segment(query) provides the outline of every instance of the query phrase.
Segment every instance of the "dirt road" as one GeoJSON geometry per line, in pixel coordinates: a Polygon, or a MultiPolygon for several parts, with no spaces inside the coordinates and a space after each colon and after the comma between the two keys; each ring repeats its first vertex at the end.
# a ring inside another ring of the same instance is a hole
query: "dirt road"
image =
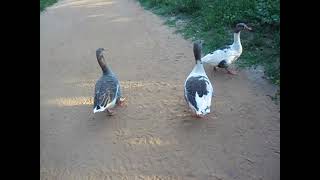
{"type": "Polygon", "coordinates": [[[216,94],[213,104],[215,111],[204,120],[193,119],[187,110],[183,96],[183,84],[194,64],[191,42],[174,33],[174,29],[166,27],[160,18],[145,10],[134,0],[62,0],[40,16],[41,40],[40,98],[41,120],[40,139],[41,179],[195,179],[200,180],[204,179],[276,180],[280,179],[280,126],[279,107],[265,95],[274,93],[274,88],[250,73],[244,72],[233,78],[221,71],[210,77],[215,86],[216,94]],[[104,113],[92,114],[93,91],[95,82],[102,74],[95,57],[95,51],[99,46],[108,50],[106,60],[121,81],[124,96],[128,99],[126,107],[116,109],[116,114],[110,118],[104,113]]]}

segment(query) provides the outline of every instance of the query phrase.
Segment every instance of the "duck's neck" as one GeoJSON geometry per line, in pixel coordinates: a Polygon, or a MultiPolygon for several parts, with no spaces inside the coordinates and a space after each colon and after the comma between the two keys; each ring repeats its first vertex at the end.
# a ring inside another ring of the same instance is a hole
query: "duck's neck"
{"type": "Polygon", "coordinates": [[[204,71],[204,68],[202,63],[201,60],[196,60],[196,64],[194,68],[194,72],[198,72],[199,73],[204,71]]]}
{"type": "Polygon", "coordinates": [[[103,73],[104,75],[111,74],[113,73],[109,67],[106,67],[108,68],[104,71],[103,69],[103,73]]]}
{"type": "Polygon", "coordinates": [[[103,72],[103,74],[107,74],[112,73],[111,69],[106,65],[104,57],[102,55],[102,57],[98,59],[98,62],[103,72]]]}
{"type": "Polygon", "coordinates": [[[234,35],[234,39],[233,46],[235,49],[240,49],[238,50],[242,49],[242,47],[240,37],[240,31],[236,33],[235,31],[234,35]]]}

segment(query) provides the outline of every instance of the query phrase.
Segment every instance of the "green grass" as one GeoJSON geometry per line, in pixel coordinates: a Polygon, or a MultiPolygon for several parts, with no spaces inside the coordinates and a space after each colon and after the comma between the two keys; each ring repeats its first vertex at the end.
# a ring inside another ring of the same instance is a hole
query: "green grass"
{"type": "Polygon", "coordinates": [[[50,6],[57,2],[59,0],[40,0],[40,12],[44,11],[46,7],[50,6]]]}
{"type": "Polygon", "coordinates": [[[238,67],[248,67],[262,65],[268,78],[275,84],[280,85],[280,4],[279,0],[239,0],[235,1],[231,0],[138,0],[145,8],[150,10],[159,15],[167,17],[167,24],[174,27],[179,19],[185,22],[185,26],[178,28],[177,32],[181,33],[185,38],[200,39],[205,40],[204,53],[207,53],[227,44],[231,44],[233,40],[232,30],[237,22],[245,22],[255,30],[252,32],[241,32],[241,38],[242,44],[244,49],[242,55],[237,62],[238,67]]]}

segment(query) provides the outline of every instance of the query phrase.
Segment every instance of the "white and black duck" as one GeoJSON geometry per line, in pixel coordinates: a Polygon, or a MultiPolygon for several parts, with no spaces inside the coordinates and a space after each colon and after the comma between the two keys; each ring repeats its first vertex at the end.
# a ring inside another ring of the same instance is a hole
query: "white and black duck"
{"type": "Polygon", "coordinates": [[[121,95],[121,90],[119,81],[115,74],[112,71],[106,64],[104,56],[105,49],[104,48],[100,48],[96,50],[96,57],[101,68],[103,73],[96,83],[95,86],[94,104],[93,111],[94,113],[99,112],[105,111],[105,110],[110,114],[108,115],[112,115],[113,113],[111,109],[118,105],[122,106],[124,101],[124,99],[121,95]]]}
{"type": "Polygon", "coordinates": [[[247,30],[251,31],[252,29],[245,24],[243,23],[238,23],[234,31],[234,40],[233,44],[229,45],[214,51],[206,55],[202,58],[202,62],[206,64],[214,65],[214,69],[215,71],[217,67],[226,69],[229,74],[231,74],[235,75],[236,73],[231,71],[229,68],[230,65],[239,58],[242,53],[242,47],[241,43],[240,36],[241,31],[246,30],[247,30]]]}
{"type": "Polygon", "coordinates": [[[202,63],[201,58],[202,43],[203,42],[199,41],[194,43],[193,48],[196,64],[191,72],[187,78],[184,85],[184,93],[185,99],[188,105],[196,116],[198,117],[202,117],[207,114],[210,113],[211,103],[212,96],[214,95],[213,87],[210,81],[207,76],[202,63]]]}

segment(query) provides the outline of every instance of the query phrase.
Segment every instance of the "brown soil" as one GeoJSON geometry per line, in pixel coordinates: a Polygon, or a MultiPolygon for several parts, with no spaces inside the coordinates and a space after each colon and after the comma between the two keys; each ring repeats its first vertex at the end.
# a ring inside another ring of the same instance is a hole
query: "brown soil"
{"type": "Polygon", "coordinates": [[[207,72],[215,87],[216,96],[213,100],[213,112],[201,120],[191,117],[183,98],[183,86],[185,79],[193,67],[194,61],[191,42],[174,33],[174,29],[165,26],[160,18],[144,9],[134,0],[101,1],[97,0],[62,0],[40,15],[40,44],[41,48],[40,91],[41,124],[40,131],[40,152],[41,166],[40,171],[41,179],[198,179],[207,179],[276,180],[280,179],[280,126],[279,107],[267,95],[275,93],[275,88],[247,71],[242,71],[239,76],[232,77],[223,71],[211,73],[211,68],[207,67],[207,72]],[[105,113],[92,114],[92,104],[95,81],[100,77],[101,72],[95,57],[95,51],[100,46],[108,50],[106,61],[120,79],[127,106],[115,110],[115,115],[110,117],[105,113]]]}

